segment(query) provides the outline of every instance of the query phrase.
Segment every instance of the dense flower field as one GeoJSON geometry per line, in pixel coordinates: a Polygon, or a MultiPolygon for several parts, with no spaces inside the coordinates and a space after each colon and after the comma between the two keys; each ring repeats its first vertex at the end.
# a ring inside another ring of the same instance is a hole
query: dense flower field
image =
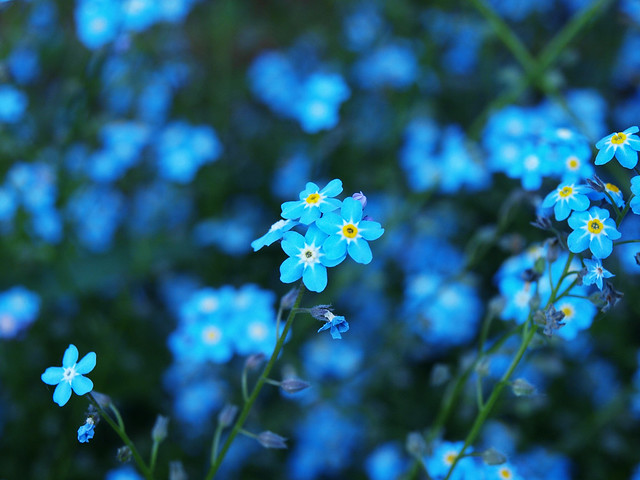
{"type": "Polygon", "coordinates": [[[640,135],[640,0],[270,1],[245,0],[0,0],[0,365],[0,479],[146,479],[591,480],[640,480],[640,135]]]}

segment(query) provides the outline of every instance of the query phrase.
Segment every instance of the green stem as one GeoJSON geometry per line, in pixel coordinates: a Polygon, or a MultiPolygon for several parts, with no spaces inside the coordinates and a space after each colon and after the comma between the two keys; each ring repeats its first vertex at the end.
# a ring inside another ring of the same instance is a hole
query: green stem
{"type": "Polygon", "coordinates": [[[222,432],[225,427],[219,422],[217,426],[214,434],[214,438],[210,455],[210,462],[212,465],[215,463],[216,459],[222,432]]]}
{"type": "Polygon", "coordinates": [[[118,435],[131,452],[135,462],[145,478],[148,480],[154,480],[153,473],[147,466],[135,447],[135,446],[126,433],[124,428],[124,424],[118,411],[112,403],[110,405],[111,410],[115,413],[117,420],[117,424],[93,396],[90,392],[88,395],[90,401],[96,408],[101,416],[111,427],[118,435]]]}
{"type": "Polygon", "coordinates": [[[154,472],[157,460],[157,455],[160,443],[160,442],[154,440],[153,443],[152,447],[150,460],[150,464],[149,468],[151,472],[154,472]]]}
{"type": "Polygon", "coordinates": [[[640,239],[637,239],[633,240],[628,240],[616,242],[613,242],[613,245],[616,246],[624,244],[635,243],[640,243],[640,239]]]}
{"type": "Polygon", "coordinates": [[[287,318],[285,325],[272,354],[268,362],[256,383],[250,395],[244,405],[220,452],[216,457],[207,474],[204,480],[211,480],[213,479],[234,439],[241,430],[263,386],[266,382],[269,374],[275,363],[284,345],[288,333],[292,325],[295,316],[306,288],[301,284],[296,300],[287,318]]]}

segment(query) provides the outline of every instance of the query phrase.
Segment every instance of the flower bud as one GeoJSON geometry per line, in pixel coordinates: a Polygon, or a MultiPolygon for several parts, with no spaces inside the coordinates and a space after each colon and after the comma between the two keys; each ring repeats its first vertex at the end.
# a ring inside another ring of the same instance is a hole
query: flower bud
{"type": "Polygon", "coordinates": [[[286,310],[291,309],[294,305],[297,298],[299,292],[299,288],[293,288],[286,294],[281,298],[281,308],[286,310]]]}
{"type": "Polygon", "coordinates": [[[363,209],[366,207],[367,203],[367,199],[365,195],[364,195],[362,191],[361,191],[353,194],[352,197],[353,198],[361,203],[363,209]]]}
{"type": "Polygon", "coordinates": [[[116,457],[118,461],[122,463],[126,463],[129,462],[132,456],[132,452],[128,446],[123,446],[119,448],[118,448],[116,453],[116,457]]]}
{"type": "Polygon", "coordinates": [[[220,412],[218,416],[218,422],[220,426],[225,427],[230,426],[233,422],[237,413],[238,409],[237,405],[230,404],[226,404],[220,412]]]}
{"type": "Polygon", "coordinates": [[[424,457],[427,453],[427,446],[425,441],[422,435],[418,432],[410,432],[407,437],[406,442],[406,448],[409,453],[415,457],[420,459],[424,457]]]}
{"type": "Polygon", "coordinates": [[[169,462],[169,480],[187,480],[187,475],[182,464],[182,462],[178,461],[169,462]]]}
{"type": "Polygon", "coordinates": [[[299,392],[308,388],[310,385],[309,383],[300,379],[290,378],[280,382],[280,386],[285,392],[290,394],[299,392]]]}
{"type": "Polygon", "coordinates": [[[334,310],[331,305],[318,305],[310,308],[310,314],[318,320],[325,321],[327,320],[326,313],[330,313],[334,310]]]}
{"type": "Polygon", "coordinates": [[[259,354],[253,354],[248,357],[247,358],[245,362],[245,368],[248,370],[254,370],[260,366],[266,358],[265,354],[261,353],[257,353],[259,354]]]}
{"type": "Polygon", "coordinates": [[[108,395],[100,393],[94,390],[91,393],[91,394],[95,400],[99,405],[102,409],[107,408],[112,404],[112,400],[111,399],[108,395]]]}
{"type": "Polygon", "coordinates": [[[169,418],[165,416],[158,415],[155,422],[151,432],[151,437],[154,443],[158,443],[163,441],[167,437],[167,433],[169,418]]]}
{"type": "Polygon", "coordinates": [[[505,463],[507,460],[506,456],[494,448],[492,447],[482,452],[482,458],[484,462],[488,465],[499,465],[505,463]]]}
{"type": "Polygon", "coordinates": [[[526,380],[522,378],[518,378],[511,385],[513,393],[518,397],[523,396],[528,396],[532,395],[536,392],[536,388],[526,380]]]}
{"type": "Polygon", "coordinates": [[[285,449],[287,448],[286,442],[286,438],[283,437],[270,431],[264,431],[257,435],[256,439],[262,446],[266,448],[285,449]]]}

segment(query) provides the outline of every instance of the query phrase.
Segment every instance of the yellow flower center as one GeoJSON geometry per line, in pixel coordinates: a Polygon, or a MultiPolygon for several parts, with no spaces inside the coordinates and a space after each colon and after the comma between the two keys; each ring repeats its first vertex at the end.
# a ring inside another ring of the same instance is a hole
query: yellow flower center
{"type": "Polygon", "coordinates": [[[565,305],[560,309],[564,314],[565,315],[563,319],[563,320],[567,320],[571,319],[574,315],[575,311],[572,305],[565,305]]]}
{"type": "Polygon", "coordinates": [[[620,132],[618,133],[617,133],[611,137],[611,143],[617,145],[624,144],[628,136],[624,133],[620,132]]]}
{"type": "Polygon", "coordinates": [[[564,186],[559,192],[559,196],[563,197],[564,198],[571,196],[573,192],[573,188],[570,186],[564,186]]]}
{"type": "Polygon", "coordinates": [[[308,196],[305,201],[306,201],[307,204],[315,204],[319,202],[321,197],[319,193],[315,193],[308,195],[308,196]]]}
{"type": "Polygon", "coordinates": [[[342,231],[344,236],[347,238],[352,239],[357,237],[358,233],[358,229],[355,225],[351,224],[347,224],[342,227],[342,231]]]}
{"type": "Polygon", "coordinates": [[[606,190],[616,193],[620,193],[620,189],[615,185],[610,183],[606,183],[605,186],[606,190]]]}
{"type": "Polygon", "coordinates": [[[589,232],[596,235],[602,233],[603,227],[603,226],[602,222],[598,219],[591,219],[588,224],[588,228],[589,232]]]}
{"type": "Polygon", "coordinates": [[[511,479],[513,475],[512,474],[511,470],[505,467],[504,467],[499,470],[499,475],[501,479],[507,480],[511,479]]]}
{"type": "Polygon", "coordinates": [[[452,465],[455,460],[457,456],[458,455],[454,452],[449,452],[445,455],[444,460],[447,465],[452,465]]]}
{"type": "Polygon", "coordinates": [[[567,165],[570,170],[575,170],[579,167],[580,163],[577,157],[573,156],[570,156],[567,161],[567,165]]]}
{"type": "Polygon", "coordinates": [[[211,345],[217,343],[220,339],[222,335],[219,328],[214,326],[210,326],[205,328],[202,335],[205,343],[211,345]]]}

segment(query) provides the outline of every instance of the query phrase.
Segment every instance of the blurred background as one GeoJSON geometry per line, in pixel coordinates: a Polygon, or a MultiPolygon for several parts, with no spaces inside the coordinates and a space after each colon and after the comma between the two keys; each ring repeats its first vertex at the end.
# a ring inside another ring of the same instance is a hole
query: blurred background
{"type": "MultiPolygon", "coordinates": [[[[240,376],[247,355],[271,350],[274,345],[251,332],[272,332],[279,299],[291,289],[279,280],[279,266],[286,257],[277,243],[254,253],[250,244],[280,218],[280,204],[297,198],[309,180],[322,187],[335,177],[343,181],[345,197],[362,190],[369,202],[364,212],[383,225],[386,234],[371,245],[375,259],[367,266],[348,261],[330,270],[327,290],[306,295],[302,305],[332,304],[351,326],[341,340],[333,340],[311,316],[299,317],[273,377],[297,376],[312,383],[311,389],[291,396],[266,387],[245,427],[251,431],[271,430],[289,439],[288,450],[265,450],[248,437],[236,440],[219,478],[348,479],[424,478],[404,446],[409,433],[430,428],[451,379],[473,356],[483,314],[499,312],[489,331],[489,342],[512,327],[521,312],[511,304],[518,288],[504,281],[532,265],[531,249],[553,235],[532,226],[544,197],[562,181],[583,182],[595,173],[619,189],[622,203],[629,197],[629,173],[615,162],[594,168],[594,144],[607,134],[640,123],[640,3],[636,0],[309,1],[155,0],[5,0],[0,5],[0,479],[121,479],[139,477],[115,458],[120,439],[102,421],[88,445],[76,441],[89,402],[75,395],[63,409],[52,402],[53,389],[39,379],[46,367],[59,366],[68,344],[97,353],[97,366],[90,375],[96,391],[109,395],[123,414],[129,434],[146,459],[151,446],[150,431],[158,414],[170,416],[169,437],[160,450],[157,478],[168,478],[169,461],[181,461],[189,478],[204,478],[216,415],[225,403],[241,403],[240,376]],[[195,348],[192,318],[204,318],[225,330],[220,344],[195,348]]],[[[536,386],[536,393],[522,398],[505,391],[475,448],[497,447],[525,479],[628,479],[640,461],[640,386],[636,246],[619,246],[605,263],[624,298],[606,314],[590,308],[579,331],[538,341],[516,374],[536,386]]],[[[473,379],[439,434],[448,441],[463,440],[476,414],[473,379]]],[[[507,342],[484,364],[487,386],[504,371],[517,346],[507,342]]],[[[640,238],[640,223],[632,212],[622,223],[623,240],[640,238]]]]}

